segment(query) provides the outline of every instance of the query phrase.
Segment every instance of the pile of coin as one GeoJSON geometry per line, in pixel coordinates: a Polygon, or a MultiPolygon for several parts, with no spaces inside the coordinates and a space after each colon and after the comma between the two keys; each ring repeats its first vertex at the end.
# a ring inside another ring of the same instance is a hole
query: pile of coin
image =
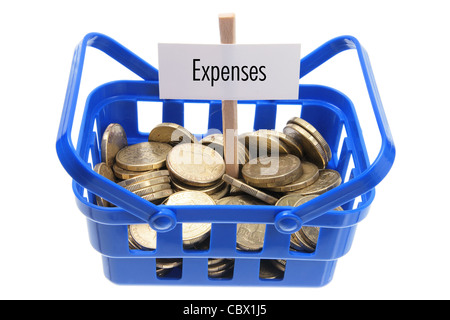
{"type": "MultiPolygon", "coordinates": [[[[227,175],[225,171],[223,134],[219,133],[209,134],[199,140],[184,127],[173,123],[162,123],[154,127],[150,132],[147,141],[131,145],[128,144],[126,133],[120,124],[112,123],[106,128],[101,141],[101,162],[93,168],[96,172],[115,182],[120,186],[155,204],[168,205],[255,205],[297,206],[339,185],[342,181],[338,172],[327,167],[332,155],[330,148],[324,138],[313,126],[303,119],[295,117],[288,120],[282,132],[274,130],[260,130],[240,135],[238,141],[238,158],[240,169],[240,176],[236,178],[227,175]]],[[[265,224],[237,224],[236,249],[242,251],[261,251],[264,245],[265,224]]],[[[183,247],[187,250],[205,250],[209,248],[210,223],[183,223],[183,247]]],[[[145,224],[128,226],[130,250],[155,250],[157,233],[145,224]]],[[[307,252],[314,252],[318,240],[319,228],[305,226],[291,236],[291,250],[307,252]]],[[[215,258],[208,261],[209,277],[228,277],[232,272],[235,259],[215,258]]],[[[261,262],[261,277],[278,279],[286,264],[285,260],[274,259],[261,262]]],[[[169,270],[182,267],[182,259],[157,259],[157,274],[163,277],[169,270]]],[[[96,195],[96,201],[99,206],[114,206],[96,195]]]]}

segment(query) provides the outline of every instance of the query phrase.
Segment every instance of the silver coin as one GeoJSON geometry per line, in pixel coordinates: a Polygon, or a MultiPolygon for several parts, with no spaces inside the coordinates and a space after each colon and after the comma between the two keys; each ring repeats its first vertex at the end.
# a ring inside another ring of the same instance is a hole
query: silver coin
{"type": "Polygon", "coordinates": [[[264,224],[238,224],[237,228],[236,241],[238,250],[251,251],[258,251],[262,249],[264,244],[264,241],[266,225],[264,224]]]}
{"type": "Polygon", "coordinates": [[[262,259],[261,261],[260,259],[260,270],[259,277],[262,279],[282,279],[284,274],[280,269],[275,266],[271,260],[266,259],[262,259]]]}
{"type": "Polygon", "coordinates": [[[213,278],[231,278],[233,274],[233,269],[232,267],[217,271],[208,271],[208,277],[213,278]]]}
{"type": "Polygon", "coordinates": [[[216,263],[210,263],[210,262],[208,258],[208,272],[215,272],[225,270],[230,268],[234,265],[234,261],[235,260],[231,259],[220,258],[220,260],[215,262],[216,263]]]}
{"type": "Polygon", "coordinates": [[[342,181],[340,174],[336,171],[331,169],[323,169],[319,171],[319,176],[317,180],[312,184],[304,188],[290,192],[288,193],[299,193],[303,195],[322,194],[340,185],[342,181]]]}
{"type": "Polygon", "coordinates": [[[295,206],[300,197],[301,199],[302,195],[297,193],[291,193],[293,194],[289,194],[282,197],[277,201],[275,205],[278,206],[295,206]]]}
{"type": "Polygon", "coordinates": [[[156,267],[162,269],[171,269],[180,266],[182,263],[182,259],[180,258],[157,258],[156,261],[156,267]]]}
{"type": "Polygon", "coordinates": [[[142,250],[155,250],[157,243],[157,232],[153,229],[147,224],[137,224],[128,226],[129,236],[131,236],[132,242],[137,247],[142,250]]]}
{"type": "Polygon", "coordinates": [[[284,273],[286,268],[286,260],[282,259],[274,259],[269,261],[277,268],[284,273]]]}

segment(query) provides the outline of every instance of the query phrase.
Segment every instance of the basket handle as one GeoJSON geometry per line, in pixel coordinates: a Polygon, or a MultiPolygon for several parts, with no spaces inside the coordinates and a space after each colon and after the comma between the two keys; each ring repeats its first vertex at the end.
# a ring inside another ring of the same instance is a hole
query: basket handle
{"type": "Polygon", "coordinates": [[[281,232],[285,226],[297,226],[312,220],[337,207],[348,202],[374,188],[387,174],[392,167],[395,156],[395,149],[391,133],[376,84],[367,52],[360,44],[358,40],[351,36],[341,36],[327,42],[302,59],[300,77],[301,78],[334,56],[343,51],[350,49],[356,49],[368,92],[382,140],[381,148],[377,157],[372,164],[360,163],[362,168],[361,173],[349,181],[309,201],[304,204],[289,211],[285,211],[278,214],[275,219],[275,224],[281,232]]]}
{"type": "Polygon", "coordinates": [[[117,188],[116,184],[93,171],[83,160],[73,146],[71,136],[74,117],[79,91],[85,56],[87,47],[93,47],[102,51],[145,80],[158,81],[158,71],[152,66],[114,40],[102,34],[96,33],[88,33],[75,49],[60,125],[58,133],[56,147],[58,156],[63,166],[72,178],[85,188],[120,207],[146,222],[151,224],[156,230],[168,231],[176,226],[176,217],[174,213],[167,209],[160,210],[157,206],[122,188],[117,188]]]}

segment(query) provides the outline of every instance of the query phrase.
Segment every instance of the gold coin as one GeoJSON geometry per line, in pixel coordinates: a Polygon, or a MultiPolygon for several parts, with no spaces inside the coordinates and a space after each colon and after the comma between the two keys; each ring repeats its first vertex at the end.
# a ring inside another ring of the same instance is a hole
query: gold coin
{"type": "MultiPolygon", "coordinates": [[[[295,249],[304,251],[309,252],[314,252],[317,244],[320,230],[320,228],[315,226],[303,226],[300,230],[291,235],[291,244],[295,249]]],[[[295,205],[295,206],[299,206],[319,196],[320,195],[307,195],[305,196],[301,196],[295,205]]],[[[343,211],[342,207],[338,207],[333,210],[343,211]]]]}
{"type": "Polygon", "coordinates": [[[133,245],[133,247],[143,250],[147,249],[148,250],[155,250],[157,242],[157,232],[153,229],[147,224],[137,224],[135,225],[129,225],[128,228],[129,236],[129,240],[133,245]]]}
{"type": "MultiPolygon", "coordinates": [[[[111,168],[103,162],[102,162],[95,165],[93,170],[97,173],[106,178],[114,182],[115,182],[115,176],[111,168]]],[[[109,207],[113,206],[111,203],[100,197],[96,195],[96,197],[97,205],[105,207],[109,207]]]]}
{"type": "Polygon", "coordinates": [[[242,191],[252,196],[261,200],[266,203],[273,205],[278,201],[278,199],[249,185],[240,181],[240,180],[234,178],[226,174],[224,174],[222,178],[223,180],[232,186],[234,186],[238,188],[242,191]]]}
{"type": "Polygon", "coordinates": [[[279,132],[275,130],[269,130],[261,129],[257,131],[262,134],[266,134],[267,136],[271,136],[277,139],[283,143],[287,148],[288,153],[292,154],[296,156],[301,159],[303,156],[303,151],[300,145],[291,137],[281,132],[279,132]]]}
{"type": "Polygon", "coordinates": [[[171,179],[167,176],[162,176],[160,177],[154,178],[138,182],[131,185],[125,186],[124,188],[132,192],[145,188],[156,185],[161,184],[170,183],[171,179]]]}
{"type": "MultiPolygon", "coordinates": [[[[224,144],[223,135],[221,134],[212,134],[203,138],[200,142],[200,143],[213,149],[217,152],[224,157],[224,144]]],[[[248,152],[248,150],[246,149],[244,144],[238,140],[238,160],[240,165],[242,165],[248,162],[249,157],[248,152]]]]}
{"type": "Polygon", "coordinates": [[[170,196],[165,204],[168,205],[215,205],[215,202],[210,196],[203,192],[197,191],[180,191],[182,192],[177,192],[170,196]]]}
{"type": "Polygon", "coordinates": [[[157,142],[143,142],[137,144],[131,145],[124,148],[119,151],[116,156],[116,162],[118,166],[124,169],[134,171],[146,171],[154,169],[159,169],[165,165],[167,155],[172,148],[169,144],[157,142]]]}
{"type": "Polygon", "coordinates": [[[212,194],[210,194],[210,197],[214,199],[216,202],[220,199],[222,198],[229,193],[230,187],[226,182],[219,190],[212,194]]]}
{"type": "Polygon", "coordinates": [[[319,176],[317,180],[312,184],[304,188],[297,190],[293,191],[293,193],[299,193],[303,195],[321,194],[334,188],[340,185],[342,181],[340,174],[336,171],[331,169],[323,169],[319,171],[319,176]]]}
{"type": "Polygon", "coordinates": [[[251,159],[262,156],[275,156],[289,153],[289,149],[284,142],[281,141],[277,138],[272,135],[266,133],[265,130],[258,130],[258,131],[241,134],[238,139],[242,143],[244,144],[249,153],[249,159],[251,159]]]}
{"type": "Polygon", "coordinates": [[[301,145],[303,149],[303,153],[306,159],[315,164],[316,164],[319,169],[324,169],[328,162],[328,158],[323,148],[313,135],[303,128],[295,124],[288,123],[283,130],[284,133],[294,139],[297,143],[301,145]]]}
{"type": "Polygon", "coordinates": [[[150,141],[156,142],[167,143],[173,146],[182,143],[194,143],[198,142],[194,135],[185,128],[184,127],[174,123],[161,123],[154,127],[150,133],[148,139],[150,141]]]}
{"type": "MultiPolygon", "coordinates": [[[[208,195],[205,193],[197,191],[183,191],[181,192],[177,192],[173,194],[169,197],[165,203],[167,205],[216,205],[215,201],[208,195]]],[[[184,246],[192,246],[200,242],[209,236],[211,228],[211,223],[183,223],[182,229],[183,231],[183,242],[184,246]]]]}
{"type": "Polygon", "coordinates": [[[124,180],[132,178],[154,171],[154,170],[145,171],[139,172],[141,171],[132,171],[123,169],[116,165],[118,164],[114,163],[113,167],[113,171],[115,175],[118,179],[124,180]]]}
{"type": "Polygon", "coordinates": [[[173,190],[171,189],[163,189],[165,190],[158,191],[151,193],[143,195],[140,197],[144,199],[152,202],[153,201],[160,200],[168,197],[173,194],[173,190]]]}
{"type": "Polygon", "coordinates": [[[301,176],[302,172],[301,162],[299,158],[290,154],[284,154],[277,157],[258,157],[245,164],[242,169],[242,175],[247,184],[249,184],[255,187],[265,188],[276,187],[288,184],[296,180],[301,176]]]}
{"type": "Polygon", "coordinates": [[[214,150],[206,146],[196,143],[194,144],[180,144],[176,146],[168,153],[166,165],[171,175],[176,179],[186,184],[194,186],[207,186],[212,185],[218,181],[225,172],[225,163],[223,157],[214,150]]]}
{"type": "Polygon", "coordinates": [[[286,123],[296,124],[302,127],[315,137],[315,138],[321,145],[326,153],[328,161],[330,161],[332,157],[331,149],[326,141],[320,133],[315,127],[305,120],[298,117],[294,117],[287,121],[289,122],[286,123]]]}
{"type": "Polygon", "coordinates": [[[210,186],[205,187],[201,187],[191,186],[184,183],[175,179],[171,180],[173,186],[176,191],[198,191],[203,192],[210,195],[216,192],[222,188],[222,187],[227,184],[222,180],[220,180],[216,183],[210,186]]]}
{"type": "Polygon", "coordinates": [[[290,206],[294,207],[300,197],[304,197],[300,194],[296,193],[291,193],[293,194],[289,194],[282,197],[277,201],[275,205],[278,206],[290,206]]]}
{"type": "Polygon", "coordinates": [[[162,183],[164,184],[159,184],[147,187],[142,188],[135,191],[133,191],[133,193],[139,196],[142,196],[157,192],[159,191],[171,189],[171,185],[168,183],[162,183]]]}
{"type": "Polygon", "coordinates": [[[302,175],[296,180],[289,184],[281,186],[269,188],[267,189],[274,192],[286,192],[298,190],[306,187],[314,183],[319,177],[319,170],[315,164],[308,162],[304,161],[301,163],[302,169],[302,175]]]}
{"type": "Polygon", "coordinates": [[[142,181],[164,176],[169,176],[169,171],[167,170],[159,170],[155,171],[145,172],[135,177],[119,182],[117,183],[121,186],[125,187],[142,181]]]}
{"type": "Polygon", "coordinates": [[[127,138],[125,131],[121,125],[117,123],[112,123],[107,126],[102,136],[101,145],[101,158],[102,162],[105,162],[107,166],[112,167],[115,161],[115,157],[117,152],[128,145],[127,138]]]}
{"type": "Polygon", "coordinates": [[[231,196],[225,197],[217,201],[216,200],[217,205],[266,205],[266,203],[249,195],[239,195],[237,196],[231,196]]]}
{"type": "Polygon", "coordinates": [[[239,223],[241,224],[237,224],[236,235],[236,241],[237,249],[247,251],[258,251],[262,249],[264,244],[265,233],[266,225],[264,224],[249,224],[243,223],[245,224],[239,223]]]}

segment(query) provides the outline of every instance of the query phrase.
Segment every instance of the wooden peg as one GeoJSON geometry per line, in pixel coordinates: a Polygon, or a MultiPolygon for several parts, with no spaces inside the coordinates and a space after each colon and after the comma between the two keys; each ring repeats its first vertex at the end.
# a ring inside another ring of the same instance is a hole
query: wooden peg
{"type": "MultiPolygon", "coordinates": [[[[222,103],[222,117],[223,127],[224,149],[224,156],[227,174],[235,178],[239,178],[238,148],[238,138],[237,107],[237,100],[224,100],[222,103]]],[[[228,14],[219,14],[219,24],[221,43],[224,44],[233,44],[236,42],[235,27],[235,15],[233,12],[228,14]]]]}

